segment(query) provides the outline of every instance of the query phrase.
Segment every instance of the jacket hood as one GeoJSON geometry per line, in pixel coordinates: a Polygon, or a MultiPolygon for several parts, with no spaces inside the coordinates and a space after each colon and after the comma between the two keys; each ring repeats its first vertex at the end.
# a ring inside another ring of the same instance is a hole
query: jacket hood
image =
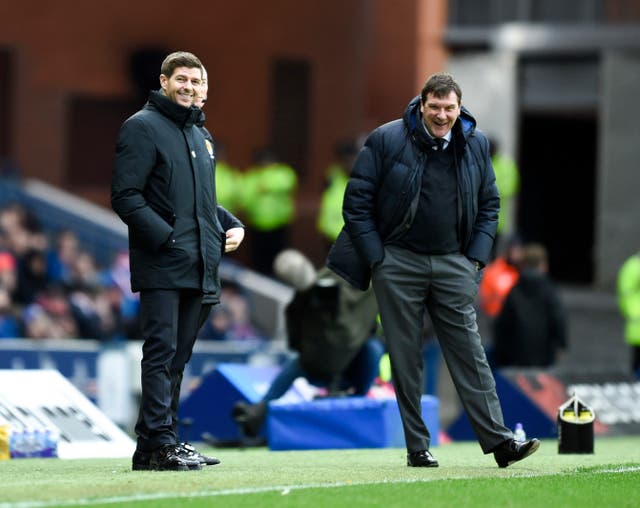
{"type": "MultiPolygon", "coordinates": [[[[422,116],[420,110],[421,97],[418,95],[410,101],[403,115],[403,121],[409,133],[414,135],[418,139],[424,139],[427,135],[423,127],[422,116]]],[[[460,115],[453,128],[455,130],[460,129],[463,135],[465,140],[475,131],[476,125],[476,120],[466,108],[462,106],[460,115]]]]}
{"type": "Polygon", "coordinates": [[[181,127],[188,127],[194,125],[204,125],[204,114],[201,109],[195,106],[188,108],[174,102],[158,91],[151,91],[145,108],[151,108],[156,110],[173,121],[181,127]]]}

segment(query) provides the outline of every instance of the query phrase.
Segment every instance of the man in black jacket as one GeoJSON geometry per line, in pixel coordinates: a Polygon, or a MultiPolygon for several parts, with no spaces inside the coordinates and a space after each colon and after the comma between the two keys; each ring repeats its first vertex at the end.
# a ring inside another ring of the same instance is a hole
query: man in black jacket
{"type": "Polygon", "coordinates": [[[137,446],[132,462],[133,469],[170,470],[199,469],[201,463],[218,464],[217,459],[203,456],[191,447],[179,442],[176,431],[178,401],[184,368],[191,355],[197,332],[212,305],[219,301],[220,284],[218,269],[222,254],[237,249],[244,236],[244,227],[238,219],[217,204],[215,194],[215,155],[212,142],[206,139],[198,125],[204,124],[204,114],[194,104],[202,79],[202,64],[194,54],[177,51],[167,56],[161,67],[160,90],[151,92],[148,101],[142,109],[124,122],[117,138],[115,164],[111,186],[111,201],[113,209],[128,226],[132,291],[140,291],[140,327],[143,340],[142,375],[142,394],[138,419],[136,424],[137,446]]]}
{"type": "Polygon", "coordinates": [[[328,266],[359,287],[366,288],[371,278],[378,303],[392,368],[392,376],[403,424],[409,466],[438,467],[438,462],[429,452],[430,435],[421,416],[422,326],[425,307],[430,316],[453,381],[484,453],[492,453],[501,468],[532,454],[540,446],[537,438],[519,444],[505,425],[493,378],[478,332],[474,304],[481,269],[488,261],[498,222],[499,198],[486,137],[476,130],[476,121],[461,104],[461,89],[450,75],[439,72],[428,79],[419,96],[411,101],[402,118],[381,126],[371,133],[354,164],[343,202],[344,229],[329,255],[328,266]]]}

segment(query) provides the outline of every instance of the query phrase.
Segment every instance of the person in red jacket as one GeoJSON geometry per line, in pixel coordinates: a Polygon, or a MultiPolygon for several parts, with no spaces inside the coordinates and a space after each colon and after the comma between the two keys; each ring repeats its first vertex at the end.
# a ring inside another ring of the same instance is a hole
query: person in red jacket
{"type": "Polygon", "coordinates": [[[513,235],[510,239],[503,254],[499,256],[485,268],[483,277],[479,285],[478,297],[481,311],[491,319],[495,318],[499,313],[509,292],[518,281],[519,273],[518,265],[522,257],[522,244],[520,239],[517,235],[513,235]]]}

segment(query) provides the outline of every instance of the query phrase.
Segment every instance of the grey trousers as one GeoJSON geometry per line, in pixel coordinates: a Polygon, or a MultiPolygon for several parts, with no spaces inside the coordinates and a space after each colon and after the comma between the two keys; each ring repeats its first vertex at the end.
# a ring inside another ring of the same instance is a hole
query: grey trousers
{"type": "Polygon", "coordinates": [[[425,309],[429,313],[446,363],[460,399],[484,453],[488,453],[499,444],[513,437],[512,432],[504,425],[502,411],[495,387],[495,380],[488,364],[477,326],[474,302],[478,287],[476,268],[463,254],[431,255],[419,254],[397,246],[386,246],[384,260],[374,268],[372,278],[390,358],[394,386],[402,420],[408,453],[429,449],[430,435],[421,414],[423,356],[422,351],[422,326],[425,309]]]}

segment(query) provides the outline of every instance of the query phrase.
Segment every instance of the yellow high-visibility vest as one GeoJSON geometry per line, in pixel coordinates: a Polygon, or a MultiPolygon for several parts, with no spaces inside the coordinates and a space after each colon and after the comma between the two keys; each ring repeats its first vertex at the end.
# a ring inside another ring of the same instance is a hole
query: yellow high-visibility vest
{"type": "Polygon", "coordinates": [[[517,195],[520,185],[520,179],[518,167],[513,159],[504,155],[497,154],[492,157],[492,163],[496,179],[496,183],[500,196],[500,210],[497,230],[499,233],[507,231],[510,225],[509,220],[508,213],[510,209],[509,205],[512,199],[517,195]]]}
{"type": "Polygon", "coordinates": [[[619,271],[617,281],[617,288],[618,302],[621,313],[625,319],[625,338],[628,343],[634,346],[640,346],[640,253],[636,253],[624,262],[619,271]]]}
{"type": "Polygon", "coordinates": [[[317,228],[320,233],[332,242],[336,239],[344,224],[342,213],[343,198],[349,177],[341,166],[334,164],[328,170],[329,185],[322,194],[319,212],[317,222],[317,228]]]}
{"type": "Polygon", "coordinates": [[[261,231],[270,231],[289,224],[293,221],[295,214],[295,193],[297,186],[297,174],[291,166],[283,163],[271,163],[266,165],[250,168],[242,177],[242,207],[249,225],[261,231]]]}

